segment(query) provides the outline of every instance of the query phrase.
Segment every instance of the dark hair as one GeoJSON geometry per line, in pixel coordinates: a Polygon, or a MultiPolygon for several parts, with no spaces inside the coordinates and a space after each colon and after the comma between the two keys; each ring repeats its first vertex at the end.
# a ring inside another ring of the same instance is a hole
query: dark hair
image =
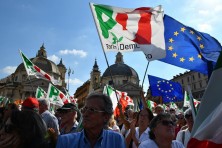
{"type": "Polygon", "coordinates": [[[156,139],[154,132],[153,134],[153,129],[157,126],[158,122],[162,120],[163,119],[169,119],[170,118],[171,120],[171,114],[167,113],[161,113],[159,114],[151,120],[149,127],[150,127],[149,135],[151,140],[155,140],[155,137],[156,139]]]}
{"type": "Polygon", "coordinates": [[[42,148],[46,147],[47,143],[47,141],[45,138],[47,131],[47,129],[40,115],[35,112],[31,111],[13,111],[11,117],[12,124],[15,126],[17,131],[20,138],[20,145],[17,147],[22,148],[29,148],[27,147],[37,148],[41,147],[42,148]]]}
{"type": "Polygon", "coordinates": [[[107,126],[108,128],[108,123],[113,113],[113,105],[110,97],[104,94],[100,93],[91,93],[86,99],[86,100],[95,99],[99,99],[103,101],[104,106],[103,108],[106,114],[108,114],[109,118],[104,124],[106,129],[107,126]]]}
{"type": "MultiPolygon", "coordinates": [[[[150,122],[154,117],[153,113],[152,112],[149,108],[144,108],[143,110],[146,110],[148,113],[148,118],[150,122]]],[[[141,109],[139,113],[140,114],[142,110],[141,109]]]]}
{"type": "Polygon", "coordinates": [[[113,105],[110,97],[104,94],[100,93],[92,93],[85,99],[87,100],[95,98],[98,99],[102,100],[104,103],[104,108],[103,108],[106,113],[111,116],[113,113],[113,105]]]}

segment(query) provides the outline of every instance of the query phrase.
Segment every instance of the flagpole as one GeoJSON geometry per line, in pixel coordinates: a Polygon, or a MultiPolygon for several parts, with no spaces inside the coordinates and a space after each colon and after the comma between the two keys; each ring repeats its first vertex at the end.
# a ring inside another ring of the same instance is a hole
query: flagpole
{"type": "MultiPolygon", "coordinates": [[[[34,94],[34,88],[31,82],[30,76],[29,75],[27,71],[28,70],[26,70],[28,78],[32,88],[34,94]]],[[[18,49],[20,55],[22,59],[25,70],[26,69],[24,60],[23,60],[21,51],[22,50],[18,49]]]]}
{"type": "Polygon", "coordinates": [[[146,75],[148,69],[149,63],[149,61],[148,61],[145,72],[144,77],[142,83],[142,89],[143,91],[143,86],[146,75]]]}
{"type": "Polygon", "coordinates": [[[148,61],[145,72],[144,77],[142,83],[142,89],[141,94],[140,94],[142,98],[142,102],[145,108],[146,105],[146,102],[143,91],[143,86],[146,75],[148,69],[149,63],[149,61],[148,61]]]}
{"type": "MultiPolygon", "coordinates": [[[[108,62],[107,57],[104,50],[102,43],[102,40],[100,36],[98,28],[96,27],[99,37],[103,52],[103,53],[105,57],[106,62],[108,67],[111,79],[113,83],[113,86],[117,100],[118,103],[119,101],[119,100],[116,90],[112,75],[112,73],[108,62]]],[[[92,9],[90,3],[89,4],[91,9],[90,9],[92,14],[93,14],[93,16],[94,18],[94,13],[92,11],[92,9]]],[[[93,20],[95,24],[95,26],[97,26],[95,20],[93,19],[93,20]]],[[[117,44],[118,50],[119,52],[118,42],[117,40],[117,44]]]]}

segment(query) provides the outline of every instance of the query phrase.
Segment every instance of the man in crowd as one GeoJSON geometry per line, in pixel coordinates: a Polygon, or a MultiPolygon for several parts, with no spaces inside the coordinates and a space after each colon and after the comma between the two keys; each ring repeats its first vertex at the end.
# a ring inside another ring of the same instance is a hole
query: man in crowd
{"type": "Polygon", "coordinates": [[[108,122],[110,118],[113,113],[113,107],[111,99],[107,96],[103,94],[93,93],[86,98],[86,103],[82,110],[81,110],[83,117],[83,129],[81,132],[63,135],[59,136],[57,144],[57,148],[73,148],[84,147],[88,148],[93,147],[101,148],[106,147],[126,147],[124,138],[121,134],[113,131],[104,129],[104,127],[107,127],[108,122]]]}
{"type": "Polygon", "coordinates": [[[77,115],[78,109],[75,105],[71,103],[68,103],[64,105],[60,108],[56,110],[60,113],[61,118],[60,129],[60,133],[61,135],[65,134],[72,133],[76,132],[78,124],[77,119],[77,115]]]}
{"type": "Polygon", "coordinates": [[[59,134],[59,130],[58,119],[51,113],[50,113],[48,109],[49,109],[50,102],[48,100],[44,99],[40,99],[38,100],[39,104],[39,113],[46,124],[47,128],[51,128],[57,133],[55,134],[59,134]]]}

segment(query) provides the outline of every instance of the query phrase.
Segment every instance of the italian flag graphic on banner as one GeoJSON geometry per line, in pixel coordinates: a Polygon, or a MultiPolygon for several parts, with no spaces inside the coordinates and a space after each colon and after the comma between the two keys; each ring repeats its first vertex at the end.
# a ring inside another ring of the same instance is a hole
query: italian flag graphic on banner
{"type": "Polygon", "coordinates": [[[109,6],[90,3],[91,8],[94,18],[99,35],[102,43],[103,49],[106,51],[118,51],[122,52],[127,51],[143,51],[146,55],[147,59],[151,61],[157,59],[164,58],[166,54],[165,51],[164,28],[163,21],[163,10],[160,6],[153,8],[145,7],[133,9],[121,8],[109,6]]]}
{"type": "Polygon", "coordinates": [[[36,91],[36,93],[35,97],[38,99],[42,98],[46,98],[47,97],[47,93],[45,92],[43,88],[39,87],[38,87],[36,91]]]}
{"type": "Polygon", "coordinates": [[[62,92],[57,88],[50,83],[48,89],[48,93],[47,97],[53,105],[54,104],[61,106],[65,104],[70,102],[62,92]]]}
{"type": "Polygon", "coordinates": [[[30,61],[20,50],[20,54],[22,58],[26,71],[29,76],[35,76],[36,78],[40,78],[45,79],[50,81],[55,85],[61,85],[61,80],[59,79],[57,80],[55,79],[51,76],[45,72],[37,66],[30,61]]]}

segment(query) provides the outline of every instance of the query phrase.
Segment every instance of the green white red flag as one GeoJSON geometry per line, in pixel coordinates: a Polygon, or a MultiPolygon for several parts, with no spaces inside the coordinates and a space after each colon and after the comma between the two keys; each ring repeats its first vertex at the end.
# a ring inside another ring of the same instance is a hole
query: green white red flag
{"type": "MultiPolygon", "coordinates": [[[[184,103],[183,107],[189,107],[187,108],[191,107],[190,104],[190,98],[188,94],[187,95],[187,91],[185,91],[184,94],[184,103]]],[[[201,102],[195,99],[193,99],[195,108],[197,108],[197,107],[201,102]]]]}
{"type": "Polygon", "coordinates": [[[147,107],[152,111],[154,107],[155,108],[157,105],[154,101],[148,100],[147,100],[146,103],[147,103],[147,107]]]}
{"type": "MultiPolygon", "coordinates": [[[[113,104],[114,114],[114,116],[118,116],[119,114],[119,108],[117,106],[118,101],[117,100],[114,88],[110,87],[112,86],[107,85],[105,86],[104,87],[103,94],[104,94],[108,95],[111,99],[113,104]]],[[[123,92],[116,90],[117,95],[119,102],[122,106],[122,108],[123,112],[128,105],[134,106],[134,104],[132,98],[128,97],[126,92],[123,92]]]]}
{"type": "Polygon", "coordinates": [[[222,122],[221,118],[222,112],[222,93],[221,89],[222,79],[221,74],[222,76],[222,54],[220,54],[215,68],[210,78],[206,89],[202,98],[201,102],[193,127],[191,134],[191,138],[188,144],[188,148],[222,148],[222,122]]]}
{"type": "Polygon", "coordinates": [[[38,99],[45,98],[47,98],[47,94],[44,90],[44,89],[38,86],[37,90],[36,88],[36,93],[35,97],[38,99]]]}
{"type": "Polygon", "coordinates": [[[64,95],[64,93],[50,83],[48,89],[47,97],[53,105],[54,104],[61,106],[67,103],[70,103],[69,99],[64,95]]]}
{"type": "Polygon", "coordinates": [[[28,76],[35,76],[36,78],[40,78],[45,79],[50,81],[55,85],[60,85],[62,84],[60,79],[57,80],[55,79],[51,76],[45,72],[29,60],[21,51],[20,49],[20,54],[22,58],[24,65],[25,68],[28,76]]]}
{"type": "Polygon", "coordinates": [[[98,32],[104,51],[118,51],[122,52],[131,51],[143,51],[149,61],[166,57],[165,46],[164,33],[163,14],[163,10],[161,6],[158,6],[154,8],[148,7],[144,7],[132,9],[115,7],[111,6],[90,3],[91,8],[94,18],[98,32]]]}

